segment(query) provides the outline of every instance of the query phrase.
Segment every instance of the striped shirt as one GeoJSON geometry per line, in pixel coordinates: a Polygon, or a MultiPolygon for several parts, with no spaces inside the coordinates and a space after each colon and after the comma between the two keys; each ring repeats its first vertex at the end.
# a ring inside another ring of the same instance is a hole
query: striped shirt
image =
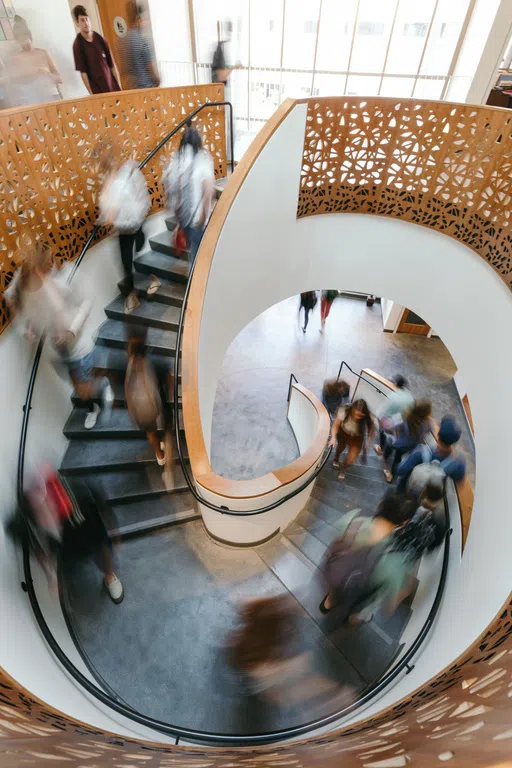
{"type": "Polygon", "coordinates": [[[125,43],[125,66],[135,88],[146,88],[155,87],[158,83],[154,79],[149,67],[150,63],[154,61],[155,57],[153,49],[147,38],[137,29],[132,29],[127,32],[125,43]]]}

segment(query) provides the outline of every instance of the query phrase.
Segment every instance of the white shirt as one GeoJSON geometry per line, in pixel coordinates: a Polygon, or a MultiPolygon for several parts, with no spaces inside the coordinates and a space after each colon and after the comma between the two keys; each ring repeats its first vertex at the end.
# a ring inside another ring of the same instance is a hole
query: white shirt
{"type": "Polygon", "coordinates": [[[104,222],[112,222],[120,233],[132,233],[137,231],[144,221],[150,209],[151,205],[145,178],[135,162],[130,160],[124,163],[119,170],[107,179],[99,198],[100,219],[104,222]]]}

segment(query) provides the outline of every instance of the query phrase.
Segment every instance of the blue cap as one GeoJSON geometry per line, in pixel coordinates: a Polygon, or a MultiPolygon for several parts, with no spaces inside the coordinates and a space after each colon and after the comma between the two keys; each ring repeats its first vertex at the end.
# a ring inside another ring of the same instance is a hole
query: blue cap
{"type": "Polygon", "coordinates": [[[440,441],[447,445],[451,445],[457,442],[460,438],[461,434],[461,430],[454,418],[448,415],[442,418],[439,429],[438,437],[440,441]]]}

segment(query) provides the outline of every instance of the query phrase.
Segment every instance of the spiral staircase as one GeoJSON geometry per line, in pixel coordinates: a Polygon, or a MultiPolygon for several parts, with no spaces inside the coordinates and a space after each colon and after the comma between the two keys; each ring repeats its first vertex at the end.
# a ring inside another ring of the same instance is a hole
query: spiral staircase
{"type": "MultiPolygon", "coordinates": [[[[295,190],[296,234],[291,235],[291,250],[297,253],[295,273],[303,269],[300,241],[314,248],[319,265],[307,265],[316,285],[323,247],[321,229],[332,237],[342,218],[347,225],[347,243],[351,243],[352,213],[372,213],[360,237],[363,249],[377,219],[390,230],[381,237],[385,258],[392,258],[386,244],[391,232],[397,253],[406,227],[422,223],[436,239],[431,265],[437,265],[447,233],[455,240],[450,256],[458,266],[471,257],[472,270],[493,300],[495,317],[505,318],[508,310],[503,292],[511,274],[505,216],[498,192],[506,185],[505,113],[460,105],[456,119],[446,106],[375,99],[370,103],[335,99],[285,104],[264,129],[230,181],[209,224],[190,284],[186,262],[171,253],[169,231],[150,238],[150,249],[134,260],[142,306],[131,316],[123,315],[120,296],[104,307],[108,319],[98,328],[94,364],[113,379],[116,403],[110,420],[85,433],[81,406],[73,394],[73,410],[63,430],[69,442],[60,471],[70,486],[80,474],[99,482],[115,512],[126,550],[159,537],[171,546],[178,538],[189,539],[210,513],[228,516],[239,511],[215,502],[201,454],[196,413],[207,423],[209,407],[205,380],[216,377],[213,359],[192,360],[191,349],[208,349],[208,334],[231,334],[211,321],[216,288],[238,235],[236,218],[245,230],[250,268],[267,270],[262,242],[272,243],[274,217],[288,227],[288,220],[279,213],[279,198],[287,202],[278,176],[252,212],[260,232],[249,226],[247,214],[251,185],[258,185],[279,149],[281,178],[301,159],[289,186],[295,190]],[[153,359],[161,369],[169,368],[179,348],[183,361],[174,397],[185,461],[162,474],[142,437],[128,420],[120,374],[126,362],[126,322],[147,324],[153,359]],[[382,123],[401,117],[401,132],[393,125],[393,157],[385,160],[361,138],[371,124],[374,136],[389,136],[382,123]],[[371,187],[365,175],[379,159],[390,166],[386,185],[371,187]],[[414,122],[424,156],[414,160],[406,131],[414,122]],[[468,156],[460,156],[442,136],[451,132],[467,142],[468,156]],[[476,214],[465,190],[477,177],[483,179],[476,214]],[[148,275],[154,272],[163,280],[157,296],[147,297],[148,275]],[[407,154],[401,181],[390,159],[398,162],[400,150],[407,154]],[[473,146],[471,136],[480,136],[486,127],[486,142],[473,146]],[[261,249],[261,264],[252,260],[252,249],[261,249]],[[268,233],[261,225],[263,209],[267,211],[268,233]],[[366,152],[364,168],[358,164],[357,152],[366,152]],[[443,177],[445,188],[427,190],[443,177]],[[289,158],[282,151],[287,144],[295,148],[289,158]],[[397,217],[410,224],[394,229],[397,217]],[[440,169],[456,175],[449,183],[440,169]],[[336,170],[321,177],[329,162],[336,170]],[[461,173],[470,181],[459,185],[461,173]],[[183,347],[179,342],[184,319],[183,347]],[[501,167],[503,180],[495,183],[501,167]]],[[[227,762],[266,765],[320,761],[327,765],[339,762],[385,768],[452,760],[454,765],[469,765],[477,752],[496,761],[508,755],[510,601],[497,605],[498,591],[487,590],[487,607],[476,589],[471,606],[464,604],[453,637],[466,622],[471,607],[482,614],[468,632],[468,647],[446,635],[442,665],[432,653],[458,592],[448,578],[449,595],[439,599],[440,613],[425,631],[432,633],[414,671],[388,687],[387,672],[402,652],[401,639],[413,617],[413,597],[391,621],[380,617],[350,637],[325,638],[319,613],[316,570],[342,511],[356,508],[371,514],[384,488],[376,462],[352,467],[343,486],[337,483],[328,462],[311,477],[309,500],[275,538],[246,550],[261,561],[261,568],[296,600],[305,623],[317,640],[315,659],[324,671],[328,664],[345,678],[351,669],[351,683],[371,709],[358,713],[350,708],[351,724],[341,729],[323,713],[296,736],[316,728],[305,741],[256,746],[285,738],[272,733],[284,723],[266,719],[264,733],[250,706],[243,711],[231,737],[224,731],[199,735],[191,727],[175,728],[175,747],[168,744],[173,731],[141,712],[117,690],[119,679],[105,679],[80,636],[98,617],[73,615],[72,594],[64,598],[70,632],[90,666],[87,674],[76,673],[51,641],[33,586],[28,553],[24,558],[26,589],[42,633],[68,674],[105,708],[81,723],[28,694],[10,677],[3,675],[3,711],[14,735],[1,742],[14,767],[41,758],[63,760],[77,766],[92,759],[99,765],[131,764],[166,765],[168,760],[222,766],[227,762]],[[106,710],[122,718],[117,737],[100,723],[106,710]],[[369,688],[377,688],[384,699],[369,702],[363,697],[369,688]],[[127,731],[127,721],[146,731],[127,731]],[[443,669],[445,656],[457,648],[443,669]]],[[[459,331],[435,309],[436,327],[460,354],[473,382],[477,439],[490,446],[489,431],[480,415],[483,399],[469,355],[465,356],[459,331]]],[[[387,279],[369,248],[361,255],[358,270],[384,286],[387,279]]],[[[416,277],[403,264],[396,274],[398,298],[418,294],[416,277]]],[[[477,334],[473,336],[474,351],[484,368],[495,364],[493,344],[477,334]]],[[[482,465],[491,481],[481,485],[480,497],[499,505],[496,473],[482,455],[482,465]]],[[[20,453],[22,482],[26,432],[37,369],[31,374],[20,453]]],[[[490,532],[483,534],[479,516],[473,518],[481,547],[490,548],[490,532]]],[[[501,543],[495,543],[495,562],[488,561],[488,575],[503,565],[501,543]]],[[[231,308],[233,324],[246,322],[236,296],[231,308]]],[[[478,551],[474,536],[470,535],[461,566],[478,551]]],[[[426,292],[432,294],[429,267],[421,275],[426,292]]],[[[246,294],[246,314],[254,317],[254,297],[246,294]]],[[[473,301],[476,294],[466,270],[466,290],[473,301]]],[[[452,580],[459,583],[471,577],[461,568],[452,580]]],[[[272,303],[279,294],[272,288],[264,301],[272,303]]],[[[502,392],[502,377],[496,376],[495,391],[502,392]]],[[[346,280],[350,282],[352,265],[345,263],[346,280]]],[[[259,271],[246,275],[258,285],[259,271]]],[[[243,281],[235,267],[231,279],[243,281]]],[[[292,291],[298,281],[288,278],[292,291]]]]}

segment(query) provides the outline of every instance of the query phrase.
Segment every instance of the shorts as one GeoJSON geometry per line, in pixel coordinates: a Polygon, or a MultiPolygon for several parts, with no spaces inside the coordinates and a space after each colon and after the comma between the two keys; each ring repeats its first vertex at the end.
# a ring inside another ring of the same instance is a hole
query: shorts
{"type": "Polygon", "coordinates": [[[79,381],[85,383],[90,381],[93,377],[93,353],[92,351],[82,358],[74,360],[68,360],[62,359],[62,362],[68,370],[69,374],[79,381]]]}

